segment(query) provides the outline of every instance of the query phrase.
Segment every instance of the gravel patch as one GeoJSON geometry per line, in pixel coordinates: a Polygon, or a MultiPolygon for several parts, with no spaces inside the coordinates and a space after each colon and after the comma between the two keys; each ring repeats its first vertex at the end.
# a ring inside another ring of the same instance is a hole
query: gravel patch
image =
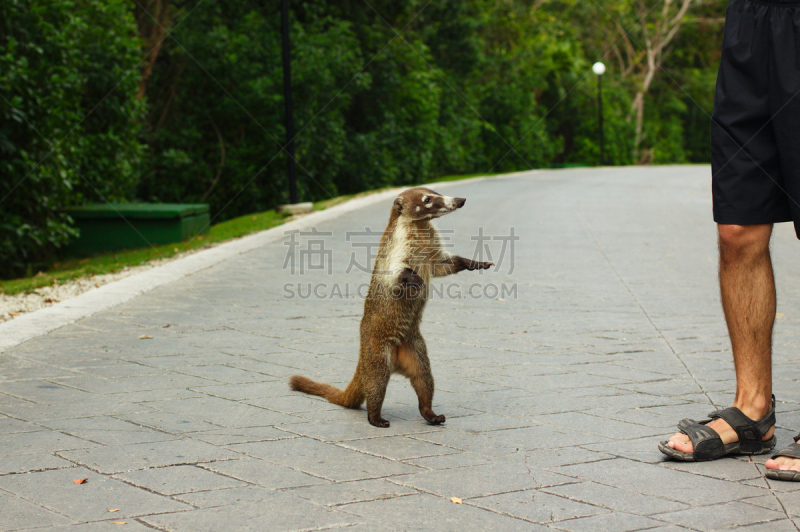
{"type": "Polygon", "coordinates": [[[144,264],[131,267],[124,267],[119,271],[112,273],[90,276],[64,281],[57,281],[51,285],[38,288],[30,292],[12,295],[0,294],[0,322],[4,322],[26,313],[32,312],[79,295],[104,285],[150,269],[165,263],[170,259],[155,259],[144,264]]]}

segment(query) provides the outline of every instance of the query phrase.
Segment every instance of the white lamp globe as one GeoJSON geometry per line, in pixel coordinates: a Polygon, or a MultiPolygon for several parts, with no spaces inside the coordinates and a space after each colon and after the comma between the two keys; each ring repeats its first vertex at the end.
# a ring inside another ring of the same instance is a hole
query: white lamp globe
{"type": "Polygon", "coordinates": [[[606,70],[606,69],[605,65],[601,62],[596,62],[592,67],[592,71],[597,75],[599,76],[604,74],[606,70]]]}

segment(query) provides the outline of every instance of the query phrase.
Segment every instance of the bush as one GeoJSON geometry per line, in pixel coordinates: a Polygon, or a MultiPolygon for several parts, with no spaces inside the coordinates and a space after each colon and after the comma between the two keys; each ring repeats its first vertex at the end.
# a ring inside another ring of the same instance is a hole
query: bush
{"type": "Polygon", "coordinates": [[[86,201],[123,200],[130,196],[131,186],[137,176],[142,149],[136,138],[142,104],[134,100],[138,80],[138,41],[129,8],[123,0],[108,0],[102,4],[68,0],[5,0],[0,6],[0,171],[0,261],[3,277],[19,276],[46,263],[76,233],[63,209],[86,201]]]}

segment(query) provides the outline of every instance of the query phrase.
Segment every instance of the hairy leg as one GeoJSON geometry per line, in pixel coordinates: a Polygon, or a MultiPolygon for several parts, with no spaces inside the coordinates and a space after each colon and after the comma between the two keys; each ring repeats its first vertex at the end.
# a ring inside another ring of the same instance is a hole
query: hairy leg
{"type": "Polygon", "coordinates": [[[391,374],[389,366],[389,361],[392,354],[392,350],[389,344],[378,349],[375,356],[369,359],[369,363],[365,363],[363,369],[363,384],[366,400],[366,405],[369,423],[374,426],[383,428],[391,426],[389,421],[382,418],[381,413],[382,406],[391,374]]]}
{"type": "MultiPolygon", "coordinates": [[[[776,297],[773,273],[769,250],[769,242],[772,230],[772,224],[740,226],[719,224],[718,228],[719,236],[720,264],[719,273],[722,305],[731,342],[737,382],[734,405],[752,420],[759,420],[769,412],[772,406],[771,350],[772,332],[776,309],[776,297]]],[[[721,435],[725,444],[737,441],[738,435],[723,419],[716,419],[708,425],[721,435]]],[[[670,439],[669,446],[683,452],[692,452],[692,444],[686,434],[678,433],[670,439]]],[[[775,431],[771,428],[764,439],[769,439],[775,431]]]]}
{"type": "Polygon", "coordinates": [[[406,357],[409,361],[407,365],[409,370],[407,374],[418,397],[419,411],[426,421],[432,424],[440,424],[446,421],[444,415],[436,415],[432,409],[432,401],[434,393],[434,381],[427,352],[426,344],[421,334],[417,333],[409,339],[407,343],[400,347],[399,351],[401,355],[397,358],[404,358],[402,354],[407,349],[406,357]]]}

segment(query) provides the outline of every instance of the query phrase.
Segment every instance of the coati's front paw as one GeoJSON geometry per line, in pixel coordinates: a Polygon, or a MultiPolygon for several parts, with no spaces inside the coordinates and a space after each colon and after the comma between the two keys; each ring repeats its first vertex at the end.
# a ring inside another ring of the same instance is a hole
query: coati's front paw
{"type": "Polygon", "coordinates": [[[495,264],[491,262],[485,262],[469,261],[467,268],[469,270],[477,270],[488,269],[495,264]]]}
{"type": "Polygon", "coordinates": [[[376,418],[371,417],[367,417],[370,424],[376,427],[383,428],[388,428],[390,425],[390,421],[386,420],[379,416],[374,417],[376,418]]]}
{"type": "Polygon", "coordinates": [[[400,274],[399,279],[400,283],[408,287],[412,287],[418,290],[422,289],[424,285],[424,280],[415,272],[410,268],[405,268],[400,274]]]}

